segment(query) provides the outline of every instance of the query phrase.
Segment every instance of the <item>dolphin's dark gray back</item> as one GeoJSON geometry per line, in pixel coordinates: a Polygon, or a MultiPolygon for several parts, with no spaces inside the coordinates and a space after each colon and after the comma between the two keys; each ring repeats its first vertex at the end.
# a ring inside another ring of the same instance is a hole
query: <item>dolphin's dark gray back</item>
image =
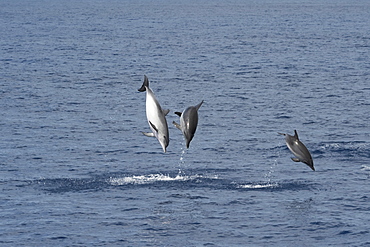
{"type": "Polygon", "coordinates": [[[198,120],[198,111],[202,104],[203,104],[203,99],[199,104],[195,106],[191,106],[185,109],[182,113],[180,112],[175,112],[176,115],[180,116],[180,125],[173,121],[173,123],[177,128],[181,130],[185,138],[186,142],[186,147],[189,148],[190,143],[193,138],[197,128],[198,120]]]}
{"type": "Polygon", "coordinates": [[[306,147],[299,139],[298,134],[296,130],[294,130],[294,136],[288,135],[290,134],[286,134],[278,133],[285,136],[286,145],[290,150],[297,158],[292,158],[293,161],[298,162],[302,162],[306,164],[314,171],[316,171],[315,170],[312,157],[310,153],[306,147]]]}

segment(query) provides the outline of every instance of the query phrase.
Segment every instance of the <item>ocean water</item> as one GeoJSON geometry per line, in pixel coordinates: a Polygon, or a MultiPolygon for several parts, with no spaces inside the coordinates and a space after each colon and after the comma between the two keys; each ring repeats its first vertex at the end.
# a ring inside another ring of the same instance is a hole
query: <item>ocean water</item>
{"type": "Polygon", "coordinates": [[[369,121],[370,99],[370,1],[358,0],[261,0],[199,1],[139,0],[25,1],[0,1],[0,102],[1,106],[0,179],[0,246],[370,246],[370,132],[369,121]],[[145,113],[145,94],[137,91],[143,82],[144,74],[149,77],[150,85],[164,109],[172,110],[167,117],[170,134],[170,142],[167,153],[163,153],[157,139],[143,136],[140,131],[149,131],[145,113]],[[171,123],[180,119],[174,113],[201,102],[198,128],[189,149],[185,148],[183,136],[171,123]],[[279,132],[292,134],[295,129],[313,156],[315,172],[303,163],[295,163],[279,132]]]}

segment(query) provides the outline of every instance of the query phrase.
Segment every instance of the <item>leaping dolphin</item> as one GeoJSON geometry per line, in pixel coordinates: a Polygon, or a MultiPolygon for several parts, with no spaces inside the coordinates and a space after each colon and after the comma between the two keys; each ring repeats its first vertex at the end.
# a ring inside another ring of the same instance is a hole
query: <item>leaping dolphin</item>
{"type": "Polygon", "coordinates": [[[197,126],[198,122],[198,110],[201,106],[203,102],[203,99],[199,104],[195,106],[191,106],[185,109],[182,113],[180,112],[175,112],[179,117],[180,115],[180,124],[179,124],[174,121],[173,122],[174,125],[180,130],[181,130],[185,138],[186,142],[186,147],[189,148],[190,143],[193,138],[196,131],[197,126]]]}
{"type": "Polygon", "coordinates": [[[152,133],[141,132],[145,135],[151,137],[156,137],[161,145],[164,152],[166,152],[166,148],[169,143],[169,134],[167,122],[165,116],[168,114],[169,110],[163,110],[151,89],[149,87],[149,81],[146,75],[144,75],[144,81],[142,87],[138,91],[142,92],[146,91],[146,114],[150,129],[152,130],[152,133]]]}
{"type": "Polygon", "coordinates": [[[296,130],[294,130],[295,134],[294,136],[288,135],[290,134],[279,133],[277,134],[284,135],[285,137],[286,144],[290,151],[297,157],[295,158],[291,158],[293,161],[298,162],[302,162],[306,164],[314,171],[315,171],[313,160],[310,153],[304,144],[299,140],[298,135],[296,130]]]}

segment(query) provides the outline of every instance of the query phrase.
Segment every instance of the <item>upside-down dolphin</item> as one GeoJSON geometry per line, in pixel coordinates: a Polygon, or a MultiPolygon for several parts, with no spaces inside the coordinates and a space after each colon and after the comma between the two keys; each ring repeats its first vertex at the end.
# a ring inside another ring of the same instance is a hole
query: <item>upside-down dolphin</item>
{"type": "Polygon", "coordinates": [[[294,136],[288,135],[290,134],[279,133],[277,133],[285,136],[286,145],[290,150],[296,157],[297,158],[291,158],[293,161],[298,162],[302,162],[306,164],[314,171],[315,171],[313,160],[310,153],[304,144],[299,140],[298,135],[296,130],[294,130],[295,134],[294,136]]]}
{"type": "Polygon", "coordinates": [[[151,137],[156,137],[161,145],[164,152],[166,152],[166,148],[169,143],[169,134],[167,122],[165,116],[168,114],[169,110],[163,110],[151,89],[149,87],[149,81],[146,75],[144,75],[144,81],[142,87],[138,91],[142,92],[146,91],[146,112],[147,120],[152,131],[152,133],[141,132],[145,135],[151,137]]]}
{"type": "Polygon", "coordinates": [[[174,125],[180,130],[181,130],[185,138],[186,142],[186,147],[189,148],[190,143],[193,138],[196,131],[197,126],[198,122],[198,110],[201,106],[203,102],[203,99],[199,104],[195,106],[191,106],[185,109],[182,113],[180,112],[175,112],[179,117],[180,115],[180,124],[179,124],[174,121],[173,122],[174,125]]]}

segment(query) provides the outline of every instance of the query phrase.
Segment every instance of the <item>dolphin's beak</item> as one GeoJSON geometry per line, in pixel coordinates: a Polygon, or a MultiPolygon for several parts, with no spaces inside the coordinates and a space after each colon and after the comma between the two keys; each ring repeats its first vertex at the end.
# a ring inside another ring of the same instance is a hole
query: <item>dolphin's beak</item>
{"type": "Polygon", "coordinates": [[[162,147],[164,153],[166,153],[166,146],[164,144],[160,143],[162,147]]]}

